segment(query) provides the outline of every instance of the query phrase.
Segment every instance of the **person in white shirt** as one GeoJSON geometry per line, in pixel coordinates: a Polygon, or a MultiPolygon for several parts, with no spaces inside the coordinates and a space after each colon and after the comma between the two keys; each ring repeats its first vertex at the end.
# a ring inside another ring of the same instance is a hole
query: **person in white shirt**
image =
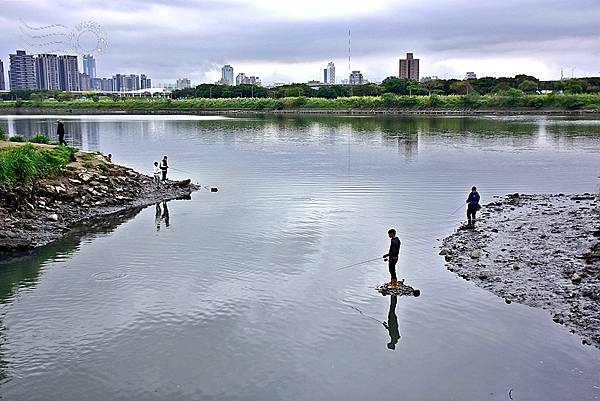
{"type": "Polygon", "coordinates": [[[153,175],[154,177],[154,182],[158,188],[159,184],[160,186],[161,170],[159,164],[156,160],[154,163],[153,175]]]}

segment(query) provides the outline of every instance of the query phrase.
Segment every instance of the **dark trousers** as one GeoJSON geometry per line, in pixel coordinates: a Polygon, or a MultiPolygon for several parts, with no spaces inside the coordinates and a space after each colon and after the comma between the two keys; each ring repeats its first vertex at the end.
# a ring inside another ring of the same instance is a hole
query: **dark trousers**
{"type": "Polygon", "coordinates": [[[468,224],[470,225],[474,224],[476,216],[477,209],[477,205],[469,205],[467,209],[467,214],[468,224]]]}
{"type": "Polygon", "coordinates": [[[67,144],[65,140],[64,139],[64,135],[59,135],[59,143],[60,145],[64,145],[67,146],[67,144]]]}
{"type": "Polygon", "coordinates": [[[162,172],[162,181],[165,181],[167,178],[166,179],[167,175],[167,171],[168,170],[164,169],[160,172],[162,172]]]}
{"type": "Polygon", "coordinates": [[[388,259],[389,273],[390,271],[391,279],[393,280],[397,280],[396,270],[396,266],[398,259],[397,255],[396,257],[394,257],[390,256],[388,259]]]}

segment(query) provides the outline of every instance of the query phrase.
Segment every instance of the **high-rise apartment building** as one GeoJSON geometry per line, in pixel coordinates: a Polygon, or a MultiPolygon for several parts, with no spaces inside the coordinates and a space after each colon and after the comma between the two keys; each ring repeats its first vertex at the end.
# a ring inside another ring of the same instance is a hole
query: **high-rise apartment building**
{"type": "Polygon", "coordinates": [[[89,54],[83,56],[83,73],[87,75],[92,79],[96,78],[96,63],[94,58],[93,55],[89,54]]]}
{"type": "MultiPolygon", "coordinates": [[[[59,89],[66,91],[80,91],[80,74],[78,68],[78,60],[77,56],[69,55],[58,55],[59,79],[59,89]]],[[[82,90],[89,90],[91,89],[89,81],[90,77],[88,74],[84,74],[88,76],[88,80],[84,82],[88,88],[82,90]]]]}
{"type": "Polygon", "coordinates": [[[362,73],[359,71],[352,71],[352,72],[349,77],[349,81],[348,81],[350,85],[362,85],[364,80],[362,73]]]}
{"type": "Polygon", "coordinates": [[[140,77],[140,89],[148,89],[152,87],[151,81],[152,80],[145,75],[146,74],[141,74],[140,77]]]}
{"type": "Polygon", "coordinates": [[[60,90],[59,73],[59,67],[58,56],[55,54],[40,54],[35,57],[35,72],[37,88],[43,90],[54,90],[52,91],[60,90]]]}
{"type": "Polygon", "coordinates": [[[477,76],[475,72],[466,72],[466,73],[465,79],[468,80],[473,79],[473,80],[477,79],[477,76]]]}
{"type": "Polygon", "coordinates": [[[233,85],[234,83],[234,71],[232,66],[228,65],[224,65],[222,68],[222,74],[221,83],[225,85],[233,85]]]}
{"type": "Polygon", "coordinates": [[[27,55],[24,50],[17,50],[15,54],[10,54],[9,57],[9,73],[8,71],[10,89],[36,89],[37,87],[35,69],[35,62],[32,55],[27,55]]]}
{"type": "Polygon", "coordinates": [[[176,80],[176,88],[179,89],[186,89],[191,87],[191,83],[190,79],[186,78],[181,78],[176,80]]]}
{"type": "Polygon", "coordinates": [[[4,90],[6,89],[4,71],[4,66],[2,61],[0,59],[0,90],[4,90]]]}
{"type": "Polygon", "coordinates": [[[94,89],[92,84],[92,80],[88,75],[84,73],[80,73],[79,76],[79,90],[84,91],[89,91],[94,89]]]}
{"type": "Polygon", "coordinates": [[[326,67],[323,71],[323,83],[328,83],[328,78],[327,69],[326,67]]]}
{"type": "Polygon", "coordinates": [[[326,69],[326,80],[323,82],[330,84],[334,84],[336,83],[335,70],[335,66],[333,62],[329,62],[326,69]]]}
{"type": "Polygon", "coordinates": [[[418,81],[419,79],[419,59],[413,59],[413,53],[406,53],[406,59],[400,59],[399,64],[399,77],[402,79],[406,79],[418,81]]]}

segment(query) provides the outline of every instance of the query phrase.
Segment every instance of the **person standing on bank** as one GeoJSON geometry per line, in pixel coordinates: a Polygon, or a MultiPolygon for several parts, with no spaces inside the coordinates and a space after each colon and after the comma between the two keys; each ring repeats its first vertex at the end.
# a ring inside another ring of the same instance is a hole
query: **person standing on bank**
{"type": "Polygon", "coordinates": [[[167,161],[167,156],[165,155],[162,160],[160,167],[160,169],[162,172],[162,181],[166,181],[167,177],[168,164],[167,161]]]}
{"type": "Polygon", "coordinates": [[[63,145],[67,146],[67,144],[64,138],[65,136],[64,123],[63,125],[62,121],[58,120],[57,123],[57,133],[59,144],[59,145],[63,145]]]}
{"type": "Polygon", "coordinates": [[[476,212],[482,207],[479,205],[480,197],[475,186],[473,186],[466,201],[468,205],[467,210],[467,218],[468,222],[467,227],[470,228],[474,228],[476,216],[476,212]]]}
{"type": "Polygon", "coordinates": [[[388,230],[388,235],[391,240],[390,246],[389,250],[387,254],[383,255],[384,260],[388,260],[389,271],[391,276],[391,280],[389,284],[389,288],[396,288],[398,287],[396,271],[396,265],[398,261],[399,254],[401,242],[396,236],[396,230],[392,228],[393,229],[388,230]]]}
{"type": "Polygon", "coordinates": [[[153,175],[154,179],[155,186],[158,187],[160,186],[160,181],[161,171],[159,167],[159,164],[156,160],[154,163],[153,175]]]}

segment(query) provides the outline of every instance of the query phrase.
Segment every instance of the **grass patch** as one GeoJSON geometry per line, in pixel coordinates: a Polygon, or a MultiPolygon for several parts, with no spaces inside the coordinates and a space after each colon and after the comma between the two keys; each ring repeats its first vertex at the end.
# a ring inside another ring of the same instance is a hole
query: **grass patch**
{"type": "Polygon", "coordinates": [[[49,138],[46,136],[42,134],[38,134],[27,141],[33,143],[45,144],[49,144],[50,142],[49,138]]]}
{"type": "Polygon", "coordinates": [[[5,190],[9,189],[18,184],[31,182],[36,179],[57,174],[69,164],[73,160],[76,149],[62,146],[51,149],[42,149],[31,144],[27,144],[22,146],[6,148],[0,152],[0,189],[5,190]]]}
{"type": "Polygon", "coordinates": [[[19,135],[15,135],[9,138],[10,143],[11,142],[26,142],[26,140],[23,136],[19,135]]]}

